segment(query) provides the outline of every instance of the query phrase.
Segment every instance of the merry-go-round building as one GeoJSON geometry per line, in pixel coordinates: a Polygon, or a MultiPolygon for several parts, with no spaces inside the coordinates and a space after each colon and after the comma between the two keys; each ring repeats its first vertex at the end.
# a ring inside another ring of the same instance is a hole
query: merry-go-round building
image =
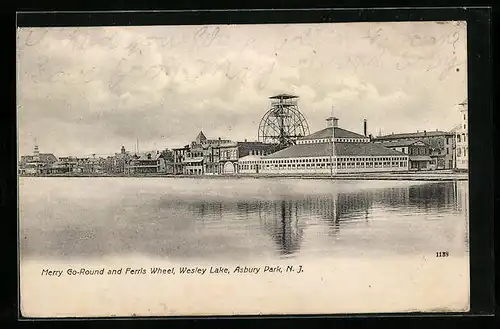
{"type": "MultiPolygon", "coordinates": [[[[380,144],[371,142],[370,137],[366,136],[366,125],[365,129],[365,136],[338,127],[338,118],[330,117],[326,120],[328,127],[297,140],[296,144],[274,153],[261,157],[258,161],[258,166],[247,166],[243,172],[250,173],[273,174],[315,174],[344,173],[377,172],[400,172],[409,170],[409,155],[386,147],[380,144]]],[[[251,162],[257,162],[252,157],[251,162]]],[[[244,162],[239,165],[246,165],[244,162]]]]}

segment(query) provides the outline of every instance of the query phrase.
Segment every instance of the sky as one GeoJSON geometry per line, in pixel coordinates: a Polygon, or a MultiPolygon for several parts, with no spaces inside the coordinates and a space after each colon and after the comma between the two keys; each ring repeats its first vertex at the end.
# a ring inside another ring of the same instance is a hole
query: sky
{"type": "Polygon", "coordinates": [[[311,133],[326,127],[325,119],[334,111],[340,127],[359,133],[363,133],[363,119],[367,119],[368,132],[374,135],[417,131],[450,130],[461,121],[458,104],[467,98],[466,22],[388,22],[382,23],[337,23],[274,25],[139,26],[122,27],[20,28],[17,32],[17,102],[19,155],[32,154],[34,143],[38,144],[41,152],[64,156],[112,155],[122,147],[134,152],[138,139],[140,151],[180,147],[193,141],[201,129],[207,137],[241,141],[257,139],[259,122],[269,107],[269,97],[281,93],[289,93],[299,96],[299,107],[307,120],[311,133]]]}

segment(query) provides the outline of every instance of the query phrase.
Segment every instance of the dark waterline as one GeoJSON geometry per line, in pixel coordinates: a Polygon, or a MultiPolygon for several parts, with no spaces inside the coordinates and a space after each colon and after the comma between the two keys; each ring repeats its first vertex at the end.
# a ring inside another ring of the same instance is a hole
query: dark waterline
{"type": "Polygon", "coordinates": [[[133,254],[172,259],[226,259],[239,260],[255,258],[309,257],[419,255],[432,255],[439,251],[447,251],[461,257],[467,253],[467,182],[401,182],[294,180],[266,180],[244,179],[239,180],[143,179],[110,178],[97,180],[80,178],[20,178],[20,252],[22,258],[86,258],[112,255],[125,256],[133,254]]]}

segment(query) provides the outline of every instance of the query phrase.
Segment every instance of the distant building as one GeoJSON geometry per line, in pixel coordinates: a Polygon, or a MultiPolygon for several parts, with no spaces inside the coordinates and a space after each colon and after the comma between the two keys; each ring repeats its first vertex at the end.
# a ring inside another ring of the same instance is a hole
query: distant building
{"type": "Polygon", "coordinates": [[[34,145],[33,155],[29,155],[21,156],[19,164],[19,174],[25,174],[34,175],[45,174],[49,172],[52,165],[58,161],[56,156],[51,153],[40,153],[39,150],[38,145],[34,145]]]}
{"type": "Polygon", "coordinates": [[[265,156],[274,152],[278,149],[279,146],[275,144],[271,144],[260,142],[249,142],[245,140],[244,142],[235,142],[221,146],[220,148],[219,171],[220,174],[234,174],[239,173],[239,169],[238,165],[240,158],[248,156],[265,156]]]}
{"type": "Polygon", "coordinates": [[[238,159],[238,173],[243,174],[258,174],[259,172],[259,167],[262,156],[260,155],[248,155],[238,159]]]}
{"type": "Polygon", "coordinates": [[[125,167],[125,172],[130,175],[142,174],[165,173],[165,162],[160,152],[158,151],[151,151],[149,152],[145,152],[135,155],[133,155],[128,163],[125,167]]]}
{"type": "Polygon", "coordinates": [[[238,160],[243,157],[249,155],[266,155],[271,153],[276,149],[276,145],[259,142],[238,142],[220,138],[216,139],[207,139],[201,130],[195,140],[190,144],[180,148],[173,148],[173,168],[174,174],[197,175],[209,175],[234,174],[238,172],[238,160]]]}
{"type": "Polygon", "coordinates": [[[53,163],[48,173],[51,174],[67,174],[71,172],[71,168],[63,162],[59,161],[58,161],[54,163],[53,163]]]}
{"type": "Polygon", "coordinates": [[[79,159],[75,157],[69,156],[62,156],[64,157],[59,157],[58,162],[54,163],[52,166],[50,173],[53,174],[58,174],[77,173],[81,173],[82,171],[80,167],[79,166],[79,159]]]}
{"type": "Polygon", "coordinates": [[[456,168],[460,170],[468,170],[468,100],[466,100],[460,104],[460,112],[461,122],[454,130],[456,141],[456,148],[455,152],[456,156],[456,168]]]}
{"type": "Polygon", "coordinates": [[[125,147],[123,146],[122,145],[120,152],[121,153],[115,153],[114,157],[112,159],[112,169],[111,169],[113,174],[124,174],[125,172],[125,168],[128,163],[131,159],[132,157],[130,153],[131,152],[126,151],[125,147]]]}
{"type": "Polygon", "coordinates": [[[187,156],[187,155],[190,151],[190,149],[189,144],[185,146],[180,148],[174,148],[173,151],[173,174],[184,174],[185,172],[185,164],[186,164],[185,160],[187,156]]]}
{"type": "Polygon", "coordinates": [[[427,144],[420,140],[405,139],[403,140],[394,140],[381,142],[382,145],[386,147],[409,155],[409,170],[423,170],[436,169],[435,165],[435,161],[430,156],[430,148],[427,144]]]}
{"type": "Polygon", "coordinates": [[[183,147],[173,149],[174,154],[173,159],[174,160],[172,165],[174,174],[197,175],[215,175],[220,173],[219,169],[220,147],[230,143],[232,141],[219,138],[217,139],[208,139],[201,130],[196,138],[190,144],[183,147]]]}
{"type": "Polygon", "coordinates": [[[109,174],[114,174],[114,164],[115,160],[114,156],[107,156],[105,160],[104,161],[103,169],[104,173],[109,174]]]}
{"type": "Polygon", "coordinates": [[[408,171],[409,155],[402,153],[372,142],[368,136],[361,135],[338,127],[338,118],[331,117],[327,119],[328,124],[326,128],[297,140],[297,144],[263,157],[260,161],[259,173],[282,174],[297,173],[302,174],[319,173],[323,174],[367,172],[408,171]]]}
{"type": "Polygon", "coordinates": [[[406,141],[412,141],[419,140],[428,145],[428,155],[431,159],[428,166],[432,169],[454,169],[454,163],[455,136],[453,132],[441,131],[437,130],[435,131],[427,131],[411,133],[407,133],[393,134],[375,137],[374,137],[373,141],[377,143],[385,143],[389,142],[400,143],[406,141]]]}
{"type": "Polygon", "coordinates": [[[86,157],[84,158],[77,158],[77,172],[85,174],[99,174],[103,172],[104,162],[104,158],[86,157]]]}

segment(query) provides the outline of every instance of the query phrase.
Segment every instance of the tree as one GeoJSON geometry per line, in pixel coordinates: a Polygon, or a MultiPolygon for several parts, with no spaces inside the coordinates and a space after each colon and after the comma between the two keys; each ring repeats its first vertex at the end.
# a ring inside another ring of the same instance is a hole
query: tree
{"type": "Polygon", "coordinates": [[[168,149],[166,149],[161,152],[161,154],[162,158],[167,162],[173,162],[174,160],[174,155],[172,151],[168,149]]]}

